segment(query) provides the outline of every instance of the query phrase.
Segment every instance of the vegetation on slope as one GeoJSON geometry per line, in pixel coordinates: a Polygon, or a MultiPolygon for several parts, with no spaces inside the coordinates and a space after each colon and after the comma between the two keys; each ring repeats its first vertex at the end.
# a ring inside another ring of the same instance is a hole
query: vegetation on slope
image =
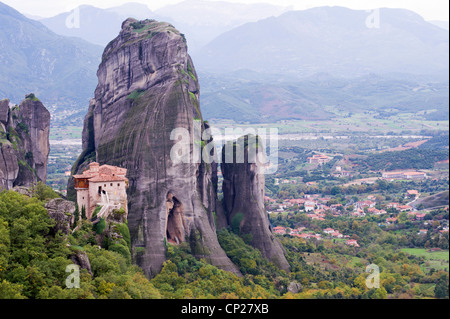
{"type": "Polygon", "coordinates": [[[410,149],[398,152],[389,152],[374,154],[370,154],[366,159],[360,160],[355,160],[355,163],[359,164],[364,168],[368,168],[372,170],[384,170],[389,171],[403,169],[431,169],[434,165],[437,162],[445,160],[449,158],[449,151],[444,149],[410,149]]]}
{"type": "Polygon", "coordinates": [[[0,195],[0,299],[18,298],[43,299],[72,299],[109,298],[122,299],[159,298],[160,294],[147,279],[143,274],[142,270],[131,264],[123,254],[112,249],[99,249],[90,222],[83,220],[81,229],[68,237],[59,232],[55,234],[52,230],[56,222],[49,217],[44,205],[46,200],[41,200],[41,196],[31,198],[12,191],[2,191],[0,195]],[[66,266],[73,264],[72,258],[74,250],[80,250],[85,252],[89,258],[92,272],[92,277],[86,269],[81,269],[80,284],[80,289],[67,289],[65,283],[67,277],[66,266]]]}
{"type": "MultiPolygon", "coordinates": [[[[435,298],[448,298],[448,270],[443,267],[438,255],[430,255],[422,247],[441,247],[448,250],[448,235],[436,239],[428,235],[423,238],[415,234],[415,228],[411,233],[386,231],[369,218],[351,221],[344,219],[311,222],[310,228],[332,227],[341,231],[352,230],[363,246],[359,248],[346,246],[340,240],[309,241],[284,235],[279,238],[286,250],[286,256],[291,266],[291,272],[287,273],[278,269],[230,229],[218,230],[219,241],[225,252],[239,268],[244,276],[239,277],[193,257],[189,243],[174,245],[167,244],[167,261],[158,275],[150,280],[145,277],[142,270],[132,264],[129,252],[129,232],[125,223],[118,224],[108,223],[101,235],[96,233],[90,220],[82,220],[74,233],[67,236],[54,232],[55,221],[50,218],[43,205],[52,194],[43,185],[33,198],[11,191],[0,192],[0,299],[14,298],[47,299],[96,299],[211,298],[290,298],[333,298],[435,298]],[[91,271],[81,268],[80,289],[67,289],[65,281],[68,275],[65,268],[73,263],[71,258],[76,253],[85,253],[89,259],[91,271]],[[370,262],[379,265],[381,272],[381,289],[368,289],[364,282],[368,274],[363,270],[370,262]]],[[[270,221],[275,225],[295,224],[305,221],[290,215],[270,221]]],[[[429,216],[441,219],[442,211],[437,211],[429,216]]]]}

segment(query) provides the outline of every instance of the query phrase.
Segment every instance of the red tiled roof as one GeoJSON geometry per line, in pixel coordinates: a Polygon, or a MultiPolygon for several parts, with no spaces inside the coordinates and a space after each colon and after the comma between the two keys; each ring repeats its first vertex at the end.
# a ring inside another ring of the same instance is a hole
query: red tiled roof
{"type": "Polygon", "coordinates": [[[94,175],[90,174],[86,174],[84,173],[80,175],[73,175],[74,178],[81,179],[88,179],[94,177],[94,175]]]}
{"type": "Polygon", "coordinates": [[[402,174],[402,172],[385,172],[382,174],[387,175],[395,175],[402,174]]]}
{"type": "Polygon", "coordinates": [[[90,164],[89,165],[89,169],[85,171],[81,174],[72,176],[76,179],[89,179],[90,182],[108,182],[125,181],[129,181],[125,176],[127,172],[127,169],[113,166],[109,165],[104,165],[100,166],[95,162],[90,164]]]}
{"type": "Polygon", "coordinates": [[[334,236],[337,236],[342,235],[338,232],[340,231],[335,231],[337,232],[334,232],[330,235],[334,236]]]}
{"type": "Polygon", "coordinates": [[[90,182],[106,182],[127,181],[129,180],[125,177],[116,176],[110,175],[102,174],[100,175],[89,179],[90,182]]]}

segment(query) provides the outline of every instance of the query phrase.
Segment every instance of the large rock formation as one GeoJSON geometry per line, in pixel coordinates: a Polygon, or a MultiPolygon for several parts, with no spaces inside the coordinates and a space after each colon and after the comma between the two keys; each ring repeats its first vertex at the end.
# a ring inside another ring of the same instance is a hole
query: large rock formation
{"type": "Polygon", "coordinates": [[[71,255],[71,259],[74,264],[78,265],[82,269],[86,269],[88,273],[92,276],[92,271],[89,258],[86,252],[78,249],[73,249],[73,251],[71,255]]]}
{"type": "Polygon", "coordinates": [[[263,256],[270,260],[279,267],[287,271],[289,270],[289,265],[284,255],[284,250],[281,244],[273,234],[264,205],[264,200],[265,178],[264,171],[265,153],[262,142],[259,137],[246,135],[235,142],[229,142],[223,147],[221,168],[223,175],[223,184],[222,188],[224,197],[223,202],[226,213],[226,222],[236,232],[245,237],[249,241],[251,245],[260,250],[263,256]],[[228,161],[226,157],[227,152],[232,152],[234,156],[230,156],[228,161]]]}
{"type": "Polygon", "coordinates": [[[47,162],[50,149],[49,139],[50,121],[50,113],[34,95],[30,94],[20,105],[12,108],[9,107],[10,102],[8,99],[0,101],[0,189],[10,189],[16,186],[29,186],[39,181],[46,182],[47,172],[47,162]]]}
{"type": "Polygon", "coordinates": [[[59,230],[65,235],[69,234],[71,229],[70,227],[73,222],[74,213],[76,209],[75,202],[65,200],[61,198],[57,198],[49,201],[44,205],[47,210],[49,215],[56,223],[53,230],[56,234],[59,230]]]}
{"type": "Polygon", "coordinates": [[[8,121],[9,109],[9,100],[5,99],[0,101],[0,126],[1,126],[4,131],[8,121]]]}
{"type": "Polygon", "coordinates": [[[199,85],[192,61],[187,52],[187,46],[183,35],[171,25],[150,20],[140,21],[128,18],[123,24],[119,36],[109,43],[105,49],[98,72],[98,85],[85,120],[83,134],[83,152],[74,167],[73,172],[79,174],[90,161],[95,160],[101,164],[120,166],[128,170],[129,187],[128,194],[129,209],[128,222],[131,234],[133,259],[150,278],[159,272],[166,257],[166,242],[178,243],[188,241],[194,255],[207,259],[212,264],[229,271],[240,272],[225,254],[218,242],[215,230],[214,213],[216,209],[216,177],[214,173],[218,168],[214,165],[175,162],[171,157],[171,150],[178,141],[171,139],[172,130],[182,128],[194,139],[194,126],[198,123],[202,132],[205,128],[199,106],[199,85]]]}

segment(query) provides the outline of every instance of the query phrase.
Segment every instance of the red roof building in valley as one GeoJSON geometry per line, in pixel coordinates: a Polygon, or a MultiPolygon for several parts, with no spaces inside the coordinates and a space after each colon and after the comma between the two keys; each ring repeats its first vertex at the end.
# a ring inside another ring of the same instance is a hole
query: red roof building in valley
{"type": "Polygon", "coordinates": [[[276,234],[286,234],[287,229],[286,228],[281,226],[278,226],[273,228],[273,232],[276,234]]]}
{"type": "Polygon", "coordinates": [[[360,247],[356,240],[347,240],[346,243],[347,245],[355,247],[360,247]]]}
{"type": "Polygon", "coordinates": [[[308,157],[307,159],[308,163],[313,164],[323,164],[328,162],[332,159],[331,158],[325,155],[319,154],[321,155],[313,155],[313,157],[308,157]]]}
{"type": "Polygon", "coordinates": [[[292,199],[288,201],[291,202],[289,203],[296,205],[294,204],[301,205],[303,204],[307,201],[304,199],[292,199]]]}
{"type": "Polygon", "coordinates": [[[386,172],[382,173],[382,178],[391,180],[398,179],[415,179],[413,180],[420,179],[426,179],[428,175],[424,172],[410,171],[407,172],[401,171],[397,172],[386,172]]]}
{"type": "Polygon", "coordinates": [[[397,205],[397,210],[401,211],[402,212],[410,211],[414,208],[412,206],[406,205],[399,205],[398,207],[397,205]]]}
{"type": "Polygon", "coordinates": [[[399,219],[392,217],[388,218],[386,220],[387,223],[393,223],[397,221],[399,219]]]}
{"type": "Polygon", "coordinates": [[[412,198],[414,198],[419,196],[419,191],[417,190],[407,190],[407,197],[412,198]]]}
{"type": "Polygon", "coordinates": [[[343,234],[339,233],[339,231],[336,231],[332,233],[331,236],[339,238],[343,238],[344,237],[343,234]]]}
{"type": "Polygon", "coordinates": [[[419,213],[421,214],[416,214],[415,216],[417,220],[423,220],[426,216],[426,214],[424,213],[419,213]]]}

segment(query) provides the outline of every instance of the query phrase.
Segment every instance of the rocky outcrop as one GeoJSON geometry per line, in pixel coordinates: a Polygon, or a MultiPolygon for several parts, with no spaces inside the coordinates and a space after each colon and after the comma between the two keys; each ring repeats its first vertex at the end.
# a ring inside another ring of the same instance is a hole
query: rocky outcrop
{"type": "Polygon", "coordinates": [[[92,272],[89,258],[86,252],[78,249],[73,249],[73,252],[71,256],[71,261],[82,269],[86,269],[88,273],[92,276],[92,272]]]}
{"type": "Polygon", "coordinates": [[[9,100],[5,99],[6,100],[0,100],[0,127],[5,131],[6,126],[8,121],[9,109],[9,100]]]}
{"type": "Polygon", "coordinates": [[[289,265],[284,255],[284,250],[281,244],[276,238],[272,232],[264,204],[264,196],[265,180],[264,169],[265,153],[261,142],[259,138],[254,136],[243,136],[235,142],[230,142],[225,145],[222,152],[223,194],[224,195],[223,202],[225,210],[227,224],[236,232],[245,237],[251,245],[261,251],[262,255],[279,267],[287,271],[289,270],[289,265]],[[232,152],[233,156],[231,161],[225,157],[228,152],[232,152]]]}
{"type": "Polygon", "coordinates": [[[23,147],[26,151],[30,160],[30,165],[37,175],[38,180],[45,182],[47,175],[47,166],[48,156],[50,152],[49,133],[50,135],[50,119],[51,119],[49,111],[44,107],[42,103],[31,94],[20,104],[19,111],[17,115],[17,126],[21,126],[22,130],[21,134],[23,142],[23,147]]]}
{"type": "Polygon", "coordinates": [[[126,168],[129,181],[128,198],[128,224],[131,236],[133,259],[150,278],[159,272],[166,257],[167,243],[189,242],[193,254],[206,259],[212,264],[226,270],[240,273],[219,245],[215,229],[214,214],[216,207],[215,177],[213,165],[177,162],[171,158],[171,150],[178,141],[170,136],[174,129],[181,128],[189,134],[190,140],[194,139],[194,127],[198,122],[201,133],[205,128],[199,106],[199,86],[196,73],[183,35],[170,24],[150,20],[140,21],[128,19],[123,23],[120,35],[106,46],[98,72],[98,85],[85,120],[83,134],[83,152],[72,170],[77,174],[91,161],[95,160],[101,164],[107,164],[126,168]]]}
{"type": "Polygon", "coordinates": [[[19,164],[15,149],[11,143],[6,138],[6,134],[0,137],[0,190],[13,188],[15,182],[19,174],[19,164]]]}
{"type": "MultiPolygon", "coordinates": [[[[55,234],[59,232],[67,237],[68,235],[72,233],[71,225],[73,225],[74,221],[74,215],[76,208],[75,203],[71,201],[66,200],[62,198],[56,198],[48,201],[45,205],[45,209],[47,210],[49,217],[55,221],[55,225],[53,226],[52,231],[55,234]]],[[[89,258],[87,254],[81,247],[73,246],[69,246],[72,252],[70,256],[71,261],[82,269],[86,269],[88,273],[92,276],[92,272],[89,258]]],[[[24,186],[19,188],[15,188],[16,191],[20,190],[25,192],[26,188],[24,186]]]]}
{"type": "Polygon", "coordinates": [[[31,189],[28,187],[21,186],[17,186],[12,189],[12,191],[13,191],[25,196],[32,197],[33,197],[33,193],[31,189]]]}
{"type": "Polygon", "coordinates": [[[8,138],[8,131],[7,127],[9,118],[9,107],[10,101],[6,99],[0,101],[0,190],[5,189],[9,189],[13,187],[13,183],[17,177],[19,168],[17,159],[12,145],[8,138]]]}
{"type": "Polygon", "coordinates": [[[287,291],[293,294],[296,294],[302,290],[302,285],[299,283],[295,281],[291,281],[288,286],[287,291]]]}
{"type": "Polygon", "coordinates": [[[46,182],[47,170],[47,162],[50,149],[49,139],[50,121],[50,113],[34,95],[30,93],[20,105],[12,108],[9,107],[9,100],[4,100],[0,101],[0,189],[10,189],[16,186],[29,186],[39,181],[46,182]]]}
{"type": "Polygon", "coordinates": [[[52,219],[56,221],[56,224],[53,228],[53,230],[56,234],[60,230],[64,235],[68,235],[71,229],[71,225],[73,222],[73,216],[76,209],[74,202],[68,201],[61,198],[57,198],[51,200],[44,205],[47,210],[49,215],[52,219]]]}

